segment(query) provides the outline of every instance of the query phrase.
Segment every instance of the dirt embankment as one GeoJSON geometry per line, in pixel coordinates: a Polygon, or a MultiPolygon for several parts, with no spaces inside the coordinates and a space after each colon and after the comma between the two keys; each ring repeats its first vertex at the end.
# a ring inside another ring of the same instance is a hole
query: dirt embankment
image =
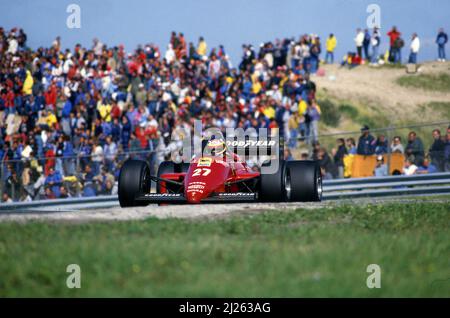
{"type": "Polygon", "coordinates": [[[392,67],[388,66],[372,67],[365,65],[350,69],[336,65],[324,65],[325,76],[314,76],[313,79],[317,84],[320,95],[343,101],[350,101],[363,107],[365,106],[375,108],[386,117],[393,125],[399,122],[406,123],[415,123],[436,121],[440,121],[444,120],[440,114],[435,112],[424,112],[422,106],[431,102],[450,102],[450,93],[405,87],[399,85],[396,80],[404,75],[413,76],[420,74],[434,74],[445,73],[450,74],[450,62],[428,62],[421,65],[417,74],[407,75],[405,68],[401,67],[392,67]]]}

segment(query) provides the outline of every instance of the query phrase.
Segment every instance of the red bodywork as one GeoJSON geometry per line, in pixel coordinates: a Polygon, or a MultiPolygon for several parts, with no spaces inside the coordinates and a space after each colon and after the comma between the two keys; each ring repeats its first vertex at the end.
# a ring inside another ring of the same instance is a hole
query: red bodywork
{"type": "MultiPolygon", "coordinates": [[[[184,196],[188,203],[198,203],[212,194],[221,193],[231,193],[236,192],[240,189],[236,181],[258,177],[260,173],[251,170],[244,161],[243,163],[235,153],[229,154],[229,162],[223,157],[206,156],[193,159],[190,164],[188,171],[185,173],[172,173],[162,174],[160,178],[183,182],[184,188],[184,196]]],[[[165,182],[161,182],[161,193],[166,193],[165,182]]]]}

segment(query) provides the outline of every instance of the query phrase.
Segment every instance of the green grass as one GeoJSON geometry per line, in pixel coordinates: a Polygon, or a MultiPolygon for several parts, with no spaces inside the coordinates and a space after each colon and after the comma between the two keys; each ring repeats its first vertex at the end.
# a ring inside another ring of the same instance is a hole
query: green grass
{"type": "Polygon", "coordinates": [[[440,73],[435,75],[433,74],[406,75],[404,75],[397,79],[397,83],[402,86],[427,90],[433,91],[450,92],[450,75],[445,73],[440,73]]]}
{"type": "Polygon", "coordinates": [[[322,99],[317,101],[321,109],[321,120],[327,125],[333,127],[337,127],[339,124],[340,118],[341,118],[338,107],[331,101],[328,99],[322,99]]]}
{"type": "Polygon", "coordinates": [[[340,113],[344,114],[350,118],[356,120],[358,117],[359,113],[358,109],[354,106],[350,104],[341,104],[338,108],[338,109],[340,113]]]}
{"type": "Polygon", "coordinates": [[[442,119],[450,119],[450,102],[430,102],[422,107],[426,108],[425,111],[437,112],[441,114],[442,114],[442,119]]]}
{"type": "Polygon", "coordinates": [[[300,210],[289,212],[270,212],[249,216],[237,216],[222,220],[189,221],[176,219],[102,223],[71,224],[63,223],[0,223],[0,296],[67,296],[107,297],[111,296],[212,297],[226,296],[241,297],[357,297],[420,297],[450,297],[450,238],[449,223],[450,203],[425,202],[416,204],[395,204],[359,206],[350,205],[314,210],[300,210]],[[73,263],[81,265],[81,289],[69,289],[65,287],[67,265],[73,263]],[[381,265],[381,289],[366,288],[366,266],[373,263],[381,265]]]}

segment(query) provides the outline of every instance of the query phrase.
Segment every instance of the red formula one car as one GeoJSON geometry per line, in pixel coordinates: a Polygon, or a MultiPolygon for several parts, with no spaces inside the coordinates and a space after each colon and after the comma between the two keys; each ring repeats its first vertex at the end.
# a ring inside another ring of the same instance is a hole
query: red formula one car
{"type": "Polygon", "coordinates": [[[125,162],[120,172],[118,194],[121,207],[144,206],[150,204],[172,203],[181,204],[256,202],[321,201],[322,195],[322,182],[320,169],[317,163],[313,161],[289,161],[279,160],[275,170],[267,173],[252,170],[224,141],[213,140],[206,145],[212,150],[206,155],[195,157],[188,163],[175,163],[171,161],[165,161],[160,164],[157,176],[151,176],[147,162],[139,160],[129,160],[125,162]],[[152,192],[152,183],[156,183],[156,192],[152,192]]]}

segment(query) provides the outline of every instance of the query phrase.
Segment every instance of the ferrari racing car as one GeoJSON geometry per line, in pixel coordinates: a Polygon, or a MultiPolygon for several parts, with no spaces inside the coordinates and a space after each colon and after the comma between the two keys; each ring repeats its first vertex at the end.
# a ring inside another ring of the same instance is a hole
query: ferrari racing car
{"type": "Polygon", "coordinates": [[[150,168],[146,161],[129,159],[122,166],[119,177],[118,196],[121,207],[144,206],[150,204],[165,204],[169,203],[184,204],[256,202],[284,202],[307,201],[322,201],[322,180],[319,165],[314,161],[285,161],[280,158],[275,172],[265,173],[251,169],[248,165],[224,140],[216,139],[207,142],[206,146],[209,151],[198,156],[194,156],[188,163],[183,162],[163,161],[159,166],[156,176],[150,175],[150,168]],[[156,187],[151,186],[156,183],[156,187]]]}

